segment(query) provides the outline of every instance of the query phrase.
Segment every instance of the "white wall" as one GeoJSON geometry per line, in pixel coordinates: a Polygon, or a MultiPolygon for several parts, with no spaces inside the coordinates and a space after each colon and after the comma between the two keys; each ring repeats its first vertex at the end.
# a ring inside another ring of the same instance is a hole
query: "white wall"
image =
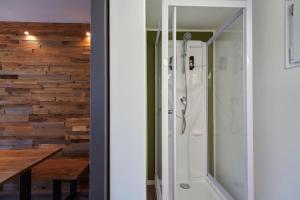
{"type": "Polygon", "coordinates": [[[284,0],[254,0],[254,63],[254,132],[255,136],[254,140],[255,156],[255,200],[291,200],[300,198],[300,116],[300,68],[285,70],[284,67],[284,0]]]}
{"type": "Polygon", "coordinates": [[[145,0],[110,0],[110,183],[110,190],[111,200],[142,200],[146,199],[146,36],[145,13],[145,0]]]}
{"type": "Polygon", "coordinates": [[[82,23],[90,23],[90,0],[0,0],[0,21],[9,21],[40,22],[49,22],[82,23]]]}

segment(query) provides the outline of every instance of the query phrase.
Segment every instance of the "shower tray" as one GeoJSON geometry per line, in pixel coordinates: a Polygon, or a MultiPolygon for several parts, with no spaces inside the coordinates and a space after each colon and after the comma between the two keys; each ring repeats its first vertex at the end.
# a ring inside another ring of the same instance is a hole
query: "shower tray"
{"type": "Polygon", "coordinates": [[[221,198],[217,191],[214,189],[208,181],[204,180],[203,181],[187,182],[184,183],[190,185],[189,189],[185,189],[181,187],[180,188],[180,183],[178,184],[177,189],[177,200],[221,200],[224,198],[221,198]]]}

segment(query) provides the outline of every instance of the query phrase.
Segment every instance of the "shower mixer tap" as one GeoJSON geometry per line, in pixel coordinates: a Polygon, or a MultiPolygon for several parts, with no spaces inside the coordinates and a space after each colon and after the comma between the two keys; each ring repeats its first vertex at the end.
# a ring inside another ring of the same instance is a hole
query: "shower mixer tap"
{"type": "Polygon", "coordinates": [[[185,96],[181,96],[180,100],[183,105],[185,106],[187,103],[187,98],[185,96]]]}
{"type": "Polygon", "coordinates": [[[173,68],[173,56],[171,56],[169,60],[169,70],[171,70],[172,72],[173,68]]]}

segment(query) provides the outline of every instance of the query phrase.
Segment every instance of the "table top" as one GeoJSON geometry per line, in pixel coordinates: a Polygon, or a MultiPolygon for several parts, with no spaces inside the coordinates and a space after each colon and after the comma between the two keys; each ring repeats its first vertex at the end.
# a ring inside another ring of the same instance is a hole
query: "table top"
{"type": "Polygon", "coordinates": [[[17,176],[29,170],[33,167],[37,165],[46,159],[52,156],[58,152],[62,150],[62,148],[36,148],[34,149],[10,150],[0,150],[0,184],[4,183],[8,180],[17,176]]]}

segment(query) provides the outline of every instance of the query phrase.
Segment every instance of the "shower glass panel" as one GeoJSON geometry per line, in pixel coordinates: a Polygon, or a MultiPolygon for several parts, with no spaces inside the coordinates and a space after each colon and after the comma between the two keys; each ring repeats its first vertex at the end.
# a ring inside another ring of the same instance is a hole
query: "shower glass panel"
{"type": "Polygon", "coordinates": [[[226,199],[253,200],[252,146],[252,33],[251,19],[252,15],[251,6],[248,11],[247,4],[230,1],[224,2],[222,6],[217,2],[206,3],[189,0],[185,2],[162,0],[162,18],[158,30],[160,37],[156,41],[156,92],[156,148],[156,192],[158,200],[205,200],[209,199],[214,200],[226,199]],[[199,30],[207,25],[198,22],[195,18],[203,20],[212,19],[209,23],[220,21],[212,25],[214,29],[221,27],[207,42],[196,41],[190,37],[193,33],[185,32],[183,37],[176,37],[176,29],[183,29],[188,21],[192,21],[196,24],[187,24],[193,28],[188,30],[199,30]],[[208,138],[208,123],[213,123],[210,130],[210,137],[208,138]],[[206,113],[212,109],[212,116],[206,113]],[[212,61],[208,63],[209,57],[213,57],[212,61]],[[208,66],[212,68],[212,73],[208,70],[208,66]],[[225,16],[218,16],[214,13],[222,14],[225,16]],[[246,54],[249,62],[245,62],[246,54]],[[214,98],[207,98],[210,94],[214,98]],[[188,11],[186,7],[192,7],[188,11]],[[181,20],[183,15],[185,20],[181,20]],[[207,105],[211,105],[210,110],[207,105]],[[209,88],[212,92],[208,92],[209,88]]]}
{"type": "Polygon", "coordinates": [[[174,22],[174,17],[176,14],[176,8],[170,6],[169,11],[170,15],[169,22],[169,39],[171,42],[169,43],[168,60],[168,115],[168,137],[169,167],[169,199],[171,200],[175,199],[175,195],[176,169],[176,165],[173,165],[174,162],[176,162],[176,153],[174,150],[176,149],[175,144],[176,146],[176,134],[173,132],[177,130],[174,126],[174,122],[175,124],[176,126],[176,120],[174,121],[174,115],[176,119],[176,106],[174,106],[174,95],[176,95],[176,89],[174,92],[174,88],[176,88],[176,64],[177,60],[175,51],[176,51],[176,35],[172,34],[174,27],[176,30],[175,20],[174,22]],[[174,41],[175,43],[175,47],[174,45],[174,41]]]}
{"type": "Polygon", "coordinates": [[[246,105],[245,90],[246,82],[245,78],[246,71],[244,59],[244,17],[242,15],[237,18],[232,25],[223,32],[221,34],[214,42],[215,48],[215,61],[214,74],[215,78],[214,85],[214,94],[215,104],[214,102],[215,118],[214,124],[215,136],[214,171],[214,177],[222,186],[234,199],[243,200],[247,199],[246,158],[246,113],[245,109],[246,105]]]}

